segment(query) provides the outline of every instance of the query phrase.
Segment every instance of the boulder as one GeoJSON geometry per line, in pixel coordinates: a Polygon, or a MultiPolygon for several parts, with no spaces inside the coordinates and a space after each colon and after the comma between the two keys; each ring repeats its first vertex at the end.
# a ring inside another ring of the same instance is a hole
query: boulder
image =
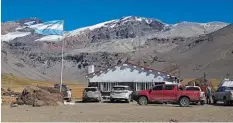
{"type": "Polygon", "coordinates": [[[33,103],[33,107],[40,107],[44,105],[45,103],[43,101],[39,100],[35,100],[34,105],[33,103]]]}
{"type": "Polygon", "coordinates": [[[63,99],[63,94],[59,92],[59,90],[55,88],[51,87],[33,86],[29,86],[25,88],[22,93],[19,97],[16,102],[19,105],[23,105],[23,104],[27,105],[31,105],[36,107],[45,106],[54,106],[59,105],[64,102],[63,99]]]}

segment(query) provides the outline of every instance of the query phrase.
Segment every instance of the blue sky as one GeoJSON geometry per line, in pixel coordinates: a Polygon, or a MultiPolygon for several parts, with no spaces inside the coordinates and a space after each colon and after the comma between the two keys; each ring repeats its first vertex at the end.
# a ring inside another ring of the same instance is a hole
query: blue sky
{"type": "Polygon", "coordinates": [[[2,14],[1,21],[3,22],[11,20],[15,20],[32,17],[36,17],[41,19],[42,21],[57,20],[65,20],[65,30],[72,30],[78,28],[95,24],[113,19],[117,19],[129,15],[146,17],[158,19],[166,23],[173,24],[182,21],[204,22],[215,21],[221,21],[231,23],[233,22],[233,0],[37,0],[39,1],[31,0],[2,0],[2,14]]]}

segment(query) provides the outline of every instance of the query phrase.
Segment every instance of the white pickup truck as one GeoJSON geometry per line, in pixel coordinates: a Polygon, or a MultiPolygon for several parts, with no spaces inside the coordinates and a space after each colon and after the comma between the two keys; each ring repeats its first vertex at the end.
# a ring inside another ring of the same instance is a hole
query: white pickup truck
{"type": "Polygon", "coordinates": [[[110,93],[110,100],[111,102],[124,100],[129,103],[130,102],[132,101],[131,95],[133,91],[132,92],[129,88],[129,86],[117,85],[116,87],[115,85],[110,93]]]}
{"type": "MultiPolygon", "coordinates": [[[[206,97],[205,96],[205,92],[203,92],[199,86],[185,86],[184,90],[189,91],[189,90],[192,91],[196,91],[194,90],[199,91],[200,91],[200,96],[201,100],[200,98],[200,104],[203,105],[205,104],[206,97]]],[[[196,103],[197,103],[197,102],[196,101],[196,103]]]]}

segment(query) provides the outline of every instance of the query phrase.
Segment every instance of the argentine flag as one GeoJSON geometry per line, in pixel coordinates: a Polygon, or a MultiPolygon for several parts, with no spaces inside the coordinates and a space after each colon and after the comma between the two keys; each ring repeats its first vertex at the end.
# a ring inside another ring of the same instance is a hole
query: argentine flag
{"type": "Polygon", "coordinates": [[[34,29],[36,33],[38,33],[44,35],[63,35],[64,33],[63,29],[64,25],[64,21],[62,20],[53,20],[55,21],[50,21],[38,24],[30,25],[27,27],[34,29]]]}

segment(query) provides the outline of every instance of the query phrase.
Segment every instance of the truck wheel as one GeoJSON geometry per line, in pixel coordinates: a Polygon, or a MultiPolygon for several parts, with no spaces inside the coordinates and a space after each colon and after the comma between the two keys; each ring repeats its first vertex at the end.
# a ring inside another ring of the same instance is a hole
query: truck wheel
{"type": "Polygon", "coordinates": [[[180,106],[183,107],[188,107],[190,103],[190,102],[189,98],[185,97],[182,97],[179,101],[180,106]]]}
{"type": "Polygon", "coordinates": [[[216,104],[217,102],[218,101],[214,98],[216,97],[212,97],[213,101],[213,104],[216,104]]]}
{"type": "Polygon", "coordinates": [[[102,100],[102,97],[99,97],[98,102],[102,102],[103,98],[102,100]]]}
{"type": "Polygon", "coordinates": [[[129,98],[125,101],[128,103],[130,103],[132,99],[131,100],[131,95],[129,95],[129,98]]]}
{"type": "Polygon", "coordinates": [[[133,99],[131,99],[130,102],[133,102],[133,99]]]}
{"type": "Polygon", "coordinates": [[[226,106],[230,103],[229,102],[226,98],[225,96],[223,100],[225,106],[226,106]]]}
{"type": "Polygon", "coordinates": [[[145,96],[141,96],[140,98],[139,96],[138,104],[141,105],[147,105],[148,104],[148,100],[145,96]]]}
{"type": "Polygon", "coordinates": [[[129,100],[130,98],[130,100],[128,101],[133,102],[133,98],[131,93],[129,100]]]}
{"type": "Polygon", "coordinates": [[[114,99],[110,99],[110,102],[113,103],[114,101],[114,99]]]}
{"type": "Polygon", "coordinates": [[[200,105],[204,105],[205,103],[205,101],[203,99],[201,102],[200,100],[200,105]]]}
{"type": "Polygon", "coordinates": [[[73,99],[69,98],[68,97],[67,102],[71,102],[72,100],[73,99]]]}

